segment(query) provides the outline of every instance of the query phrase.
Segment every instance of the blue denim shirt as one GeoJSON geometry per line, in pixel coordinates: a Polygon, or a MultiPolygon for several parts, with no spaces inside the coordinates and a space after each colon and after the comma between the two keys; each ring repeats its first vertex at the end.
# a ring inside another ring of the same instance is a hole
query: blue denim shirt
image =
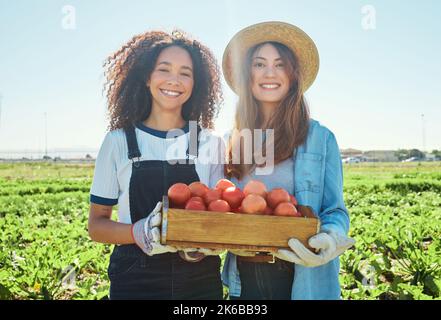
{"type": "MultiPolygon", "coordinates": [[[[332,230],[345,235],[349,232],[349,216],[343,200],[343,173],[340,152],[335,136],[329,129],[323,126],[317,121],[311,119],[308,135],[306,142],[296,150],[294,165],[294,174],[295,196],[300,204],[310,206],[321,221],[321,232],[332,230]]],[[[341,292],[339,281],[339,272],[340,266],[339,257],[324,265],[316,267],[306,267],[299,265],[294,265],[295,273],[291,296],[292,300],[311,300],[340,299],[341,292]]],[[[240,296],[241,286],[235,255],[228,251],[222,274],[222,282],[229,287],[230,296],[240,296]]]]}

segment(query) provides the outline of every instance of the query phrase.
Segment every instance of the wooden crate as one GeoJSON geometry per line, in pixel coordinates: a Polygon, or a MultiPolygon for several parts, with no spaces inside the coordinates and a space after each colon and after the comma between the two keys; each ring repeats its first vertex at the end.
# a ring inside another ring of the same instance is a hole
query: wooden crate
{"type": "Polygon", "coordinates": [[[320,221],[314,215],[310,207],[300,206],[299,210],[307,217],[291,217],[217,212],[197,211],[169,208],[168,197],[164,196],[163,201],[163,210],[161,232],[161,243],[182,247],[188,247],[230,249],[241,249],[259,252],[274,252],[281,248],[287,248],[289,238],[296,238],[309,248],[307,241],[310,237],[318,233],[320,226],[320,221]]]}

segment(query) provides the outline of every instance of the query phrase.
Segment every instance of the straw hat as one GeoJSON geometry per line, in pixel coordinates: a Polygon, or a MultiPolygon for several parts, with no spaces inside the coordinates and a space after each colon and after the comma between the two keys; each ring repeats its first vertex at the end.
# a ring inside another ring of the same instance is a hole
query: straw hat
{"type": "Polygon", "coordinates": [[[272,41],[281,43],[291,49],[299,60],[300,70],[303,77],[303,90],[306,91],[313,83],[317,75],[319,68],[319,56],[318,51],[312,39],[301,29],[293,25],[284,22],[274,21],[269,21],[252,25],[241,30],[231,39],[224,52],[222,66],[225,79],[227,83],[233,91],[237,93],[240,65],[243,65],[247,51],[252,47],[260,43],[272,41]]]}

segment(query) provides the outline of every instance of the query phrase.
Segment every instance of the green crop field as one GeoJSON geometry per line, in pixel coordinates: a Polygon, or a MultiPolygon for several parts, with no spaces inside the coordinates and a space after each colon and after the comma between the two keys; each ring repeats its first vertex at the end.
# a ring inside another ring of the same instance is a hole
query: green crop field
{"type": "MultiPolygon", "coordinates": [[[[88,238],[87,227],[89,190],[93,173],[93,165],[58,163],[0,163],[0,299],[103,299],[108,295],[109,283],[106,271],[112,246],[95,243],[88,238]]],[[[441,275],[441,163],[437,162],[415,163],[369,163],[344,165],[345,198],[351,219],[350,235],[357,240],[356,246],[341,256],[341,274],[342,294],[344,299],[440,299],[441,275]]]]}

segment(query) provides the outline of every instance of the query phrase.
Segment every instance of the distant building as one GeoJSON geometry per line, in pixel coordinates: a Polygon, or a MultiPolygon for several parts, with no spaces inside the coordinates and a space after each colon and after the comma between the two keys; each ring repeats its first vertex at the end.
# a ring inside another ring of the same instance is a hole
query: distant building
{"type": "Polygon", "coordinates": [[[347,148],[349,149],[344,149],[340,150],[341,156],[342,158],[355,157],[359,157],[363,156],[363,151],[351,148],[347,148]]]}
{"type": "Polygon", "coordinates": [[[425,160],[428,161],[437,161],[437,157],[433,154],[429,153],[424,153],[425,157],[425,160]]]}
{"type": "Polygon", "coordinates": [[[395,154],[396,150],[370,150],[372,151],[367,151],[363,153],[363,157],[364,155],[368,161],[377,162],[396,162],[400,160],[398,158],[395,154]]]}
{"type": "Polygon", "coordinates": [[[342,149],[340,151],[342,160],[345,162],[352,162],[349,160],[359,160],[359,162],[398,162],[399,160],[395,154],[396,150],[376,150],[364,151],[352,148],[342,149]]]}

